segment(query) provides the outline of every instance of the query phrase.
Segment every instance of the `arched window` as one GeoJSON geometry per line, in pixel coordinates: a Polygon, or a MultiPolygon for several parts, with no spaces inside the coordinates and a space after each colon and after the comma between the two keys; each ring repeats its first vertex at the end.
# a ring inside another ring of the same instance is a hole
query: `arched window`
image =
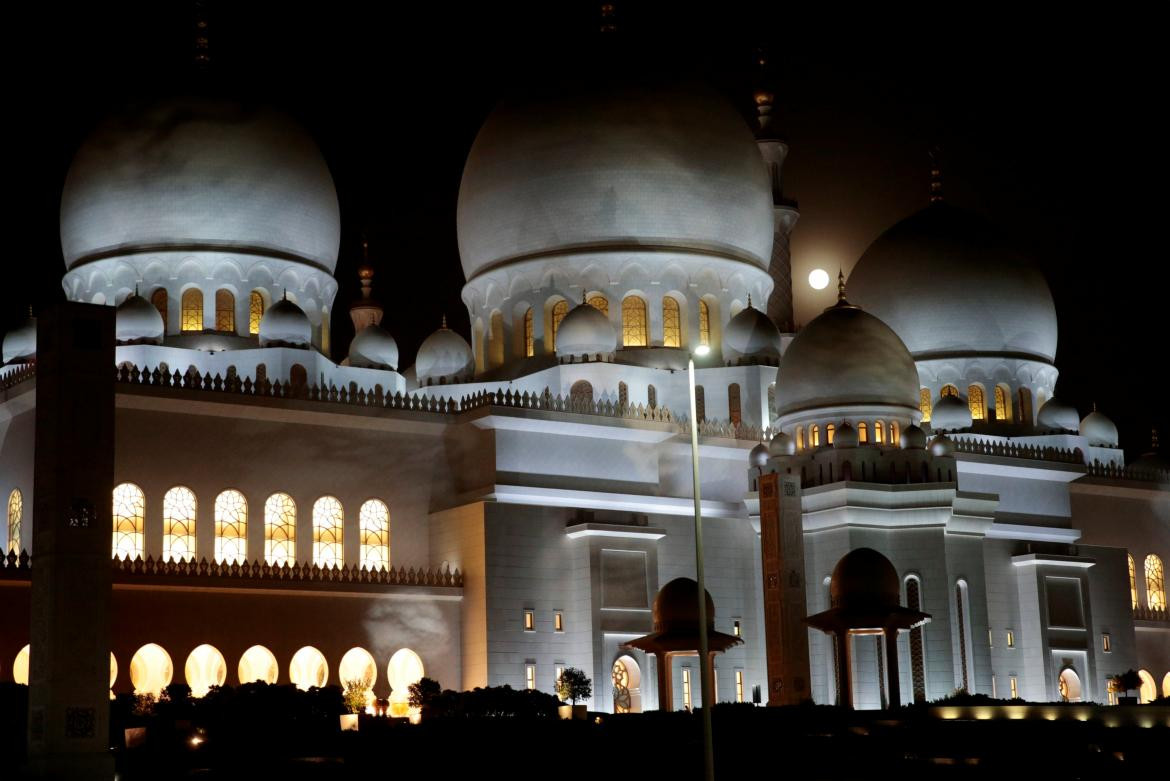
{"type": "Polygon", "coordinates": [[[592,385],[587,381],[583,380],[579,380],[570,387],[570,401],[574,406],[591,405],[593,400],[593,392],[592,385]]]}
{"type": "Polygon", "coordinates": [[[1144,567],[1147,607],[1152,610],[1166,610],[1167,606],[1165,588],[1163,563],[1159,556],[1151,554],[1145,558],[1144,567]]]}
{"type": "Polygon", "coordinates": [[[491,368],[497,367],[503,364],[504,360],[504,331],[503,316],[501,312],[497,310],[491,314],[490,323],[490,334],[488,347],[489,355],[489,363],[491,368]]]}
{"type": "Polygon", "coordinates": [[[679,302],[671,296],[664,296],[662,303],[663,337],[663,346],[668,347],[681,347],[682,343],[681,320],[679,302]]]}
{"type": "Polygon", "coordinates": [[[628,385],[624,382],[619,382],[618,387],[618,404],[621,409],[625,409],[629,406],[628,385]]]}
{"type": "Polygon", "coordinates": [[[741,406],[741,391],[738,383],[731,383],[728,388],[729,419],[732,424],[738,427],[741,423],[742,419],[741,406]]]}
{"type": "Polygon", "coordinates": [[[249,334],[258,336],[260,323],[265,310],[264,300],[262,295],[258,290],[254,290],[250,293],[249,300],[249,334]]]}
{"type": "Polygon", "coordinates": [[[270,496],[265,503],[264,519],[265,525],[265,560],[268,564],[276,566],[295,563],[296,553],[296,506],[294,500],[286,493],[277,493],[270,496]]]}
{"type": "Polygon", "coordinates": [[[623,346],[631,347],[648,346],[647,312],[646,302],[638,296],[631,295],[626,297],[622,303],[623,346]]]}
{"type": "Polygon", "coordinates": [[[874,441],[878,444],[882,444],[885,442],[883,422],[879,420],[874,422],[874,441]]]}
{"type": "Polygon", "coordinates": [[[389,569],[389,513],[387,505],[378,499],[371,499],[363,503],[359,511],[360,543],[360,557],[362,565],[371,571],[389,569]]]}
{"type": "Polygon", "coordinates": [[[210,644],[202,644],[193,649],[186,660],[184,671],[186,681],[191,690],[192,696],[198,698],[205,696],[212,686],[221,686],[226,682],[227,674],[226,661],[220,651],[210,644]]]}
{"type": "Polygon", "coordinates": [[[279,670],[278,662],[274,654],[267,648],[261,645],[255,645],[248,648],[241,657],[237,670],[240,684],[262,681],[269,684],[275,684],[278,678],[279,670]]]}
{"type": "Polygon", "coordinates": [[[240,491],[230,489],[220,493],[216,498],[214,507],[215,521],[215,561],[225,564],[237,563],[242,564],[247,561],[247,518],[248,512],[246,499],[240,491]]]}
{"type": "Polygon", "coordinates": [[[652,384],[647,386],[647,404],[652,409],[657,409],[657,392],[655,387],[652,384]]]}
{"type": "Polygon", "coordinates": [[[835,434],[835,424],[826,424],[826,445],[832,445],[834,440],[835,434]]]}
{"type": "Polygon", "coordinates": [[[551,330],[552,334],[551,349],[555,352],[556,340],[556,335],[561,322],[569,310],[569,304],[567,300],[562,299],[555,304],[552,309],[552,317],[551,330]]]}
{"type": "Polygon", "coordinates": [[[699,422],[703,422],[706,420],[705,409],[705,391],[703,386],[697,385],[695,389],[696,409],[696,418],[699,422]]]}
{"type": "Polygon", "coordinates": [[[409,689],[412,684],[418,682],[425,674],[424,666],[419,655],[409,648],[402,648],[395,652],[390,658],[387,669],[388,682],[391,688],[391,715],[400,717],[408,714],[409,710],[408,699],[409,689]]]}
{"type": "Polygon", "coordinates": [[[919,405],[922,415],[922,423],[930,423],[932,411],[931,394],[929,388],[920,388],[919,405]]]}
{"type": "Polygon", "coordinates": [[[524,320],[525,357],[530,357],[534,356],[534,315],[533,310],[530,306],[525,313],[524,320]]]}
{"type": "Polygon", "coordinates": [[[940,398],[951,397],[958,397],[959,395],[957,387],[952,384],[945,384],[940,390],[940,398]]]}
{"type": "Polygon", "coordinates": [[[313,646],[306,646],[297,651],[292,658],[289,669],[290,681],[300,689],[305,691],[313,687],[324,687],[328,680],[328,664],[323,654],[313,646]]]}
{"type": "Polygon", "coordinates": [[[182,307],[181,328],[182,332],[201,332],[203,328],[203,296],[201,291],[195,287],[183,292],[181,300],[182,307]]]}
{"type": "Polygon", "coordinates": [[[313,562],[320,567],[340,567],[343,562],[343,509],[339,500],[331,496],[324,496],[316,500],[313,506],[313,562]]]}
{"type": "Polygon", "coordinates": [[[195,539],[195,530],[197,511],[196,497],[190,489],[179,486],[168,490],[164,496],[163,505],[163,561],[181,561],[196,558],[195,539]]]}
{"type": "Polygon", "coordinates": [[[809,430],[809,441],[810,447],[820,447],[820,430],[818,425],[812,425],[809,430]]]}
{"type": "Polygon", "coordinates": [[[23,498],[19,489],[13,489],[8,499],[7,518],[8,540],[7,551],[19,554],[22,549],[21,545],[23,506],[23,498]]]}
{"type": "Polygon", "coordinates": [[[322,353],[328,356],[330,355],[331,341],[331,317],[328,308],[323,307],[322,310],[320,332],[320,343],[322,353]]]}
{"type": "Polygon", "coordinates": [[[342,658],[338,668],[338,678],[343,687],[352,682],[364,684],[367,706],[372,705],[375,698],[373,691],[373,687],[377,679],[377,663],[371,654],[362,647],[354,647],[347,651],[342,658]]]}
{"type": "Polygon", "coordinates": [[[971,414],[973,420],[985,420],[987,416],[986,401],[982,386],[975,384],[970,384],[968,390],[968,401],[971,414]]]}
{"type": "Polygon", "coordinates": [[[609,313],[609,306],[607,298],[600,294],[595,294],[587,298],[587,303],[597,309],[608,317],[609,313]]]}
{"type": "Polygon", "coordinates": [[[1131,595],[1131,609],[1136,610],[1139,605],[1139,601],[1136,578],[1136,569],[1134,559],[1132,555],[1127,555],[1128,563],[1129,580],[1131,595]]]}
{"type": "Polygon", "coordinates": [[[859,443],[867,443],[869,439],[869,430],[867,422],[858,422],[858,437],[859,443]]]}
{"type": "Polygon", "coordinates": [[[803,426],[798,426],[796,429],[796,441],[798,450],[805,450],[805,432],[803,426]]]}
{"type": "Polygon", "coordinates": [[[1018,393],[1017,418],[1018,422],[1029,424],[1033,422],[1032,403],[1032,395],[1030,389],[1024,387],[1020,387],[1018,393]]]}
{"type": "MultiPolygon", "coordinates": [[[[923,702],[926,698],[924,666],[924,659],[923,624],[911,629],[909,639],[913,694],[914,702],[923,702]]],[[[922,612],[921,585],[917,577],[911,576],[906,579],[905,583],[906,587],[907,607],[914,611],[922,612]]]]}
{"type": "Polygon", "coordinates": [[[970,640],[969,607],[967,600],[967,586],[964,580],[956,581],[955,590],[956,626],[958,633],[961,688],[970,693],[970,650],[967,645],[970,640]]]}
{"type": "Polygon", "coordinates": [[[113,489],[113,556],[127,559],[144,558],[144,550],[145,501],[143,491],[132,483],[122,483],[113,489]]]}
{"type": "Polygon", "coordinates": [[[891,445],[897,446],[900,442],[900,432],[898,424],[896,421],[891,421],[889,428],[889,441],[891,445]]]}
{"type": "Polygon", "coordinates": [[[1006,385],[1000,384],[995,386],[995,416],[996,420],[1007,421],[1012,421],[1011,402],[1011,395],[1006,385]]]}
{"type": "Polygon", "coordinates": [[[707,300],[699,300],[699,325],[700,345],[709,346],[711,340],[710,317],[710,308],[707,300]]]}
{"type": "Polygon", "coordinates": [[[159,645],[151,643],[140,647],[133,656],[130,663],[129,674],[136,695],[151,694],[157,698],[173,679],[173,665],[169,654],[159,645]]]}
{"type": "Polygon", "coordinates": [[[165,288],[157,288],[152,293],[150,299],[151,303],[159,312],[164,324],[164,331],[168,322],[168,296],[165,288]]]}
{"type": "Polygon", "coordinates": [[[1146,704],[1152,702],[1157,696],[1157,689],[1155,681],[1151,673],[1144,669],[1140,669],[1138,673],[1141,683],[1139,690],[1139,704],[1146,704]]]}
{"type": "Polygon", "coordinates": [[[215,331],[230,333],[235,333],[235,302],[234,295],[226,289],[218,289],[215,295],[216,312],[215,331]]]}

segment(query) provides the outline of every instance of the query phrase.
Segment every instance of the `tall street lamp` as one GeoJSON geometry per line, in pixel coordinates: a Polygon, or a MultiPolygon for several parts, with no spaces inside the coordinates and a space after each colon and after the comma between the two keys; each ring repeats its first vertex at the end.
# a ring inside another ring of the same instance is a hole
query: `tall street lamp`
{"type": "Polygon", "coordinates": [[[702,539],[698,438],[698,427],[694,356],[706,356],[710,350],[709,346],[700,344],[688,358],[688,369],[691,433],[691,453],[692,457],[695,534],[696,575],[698,598],[700,676],[702,707],[704,778],[708,781],[714,780],[712,723],[711,715],[714,697],[711,685],[711,679],[706,599],[702,539]]]}

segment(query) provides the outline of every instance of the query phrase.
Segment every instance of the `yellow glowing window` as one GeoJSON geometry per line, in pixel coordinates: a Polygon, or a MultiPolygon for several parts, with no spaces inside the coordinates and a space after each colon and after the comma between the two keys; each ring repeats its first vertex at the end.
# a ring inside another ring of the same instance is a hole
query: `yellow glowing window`
{"type": "Polygon", "coordinates": [[[533,610],[525,610],[523,616],[523,621],[524,631],[535,631],[535,615],[533,610]]]}
{"type": "Polygon", "coordinates": [[[286,493],[277,493],[270,496],[265,503],[265,561],[271,565],[294,564],[296,555],[296,506],[294,500],[286,493]]]}
{"type": "Polygon", "coordinates": [[[973,420],[986,420],[986,402],[983,387],[973,384],[968,387],[968,395],[970,411],[973,420]]]}
{"type": "Polygon", "coordinates": [[[1132,555],[1127,555],[1128,561],[1129,580],[1131,596],[1131,608],[1136,610],[1139,604],[1138,590],[1136,584],[1136,569],[1134,559],[1132,555]]]}
{"type": "Polygon", "coordinates": [[[221,289],[216,292],[215,298],[216,308],[216,331],[228,333],[235,333],[235,301],[234,296],[229,290],[221,289]]]}
{"type": "Polygon", "coordinates": [[[878,444],[882,444],[885,443],[883,422],[879,421],[875,421],[874,426],[874,441],[878,444]]]}
{"type": "Polygon", "coordinates": [[[526,664],[525,669],[525,688],[529,690],[534,690],[536,687],[536,666],[533,664],[526,664]]]}
{"type": "Polygon", "coordinates": [[[491,314],[490,323],[489,354],[489,360],[492,367],[501,366],[504,360],[504,331],[503,316],[501,312],[496,311],[491,314]]]}
{"type": "Polygon", "coordinates": [[[803,427],[797,427],[796,431],[797,435],[797,446],[799,450],[805,450],[805,433],[803,427]]]}
{"type": "Polygon", "coordinates": [[[1006,646],[1009,648],[1015,648],[1014,634],[1014,630],[1007,630],[1006,635],[1006,646]]]}
{"type": "Polygon", "coordinates": [[[692,709],[691,672],[689,668],[683,668],[682,673],[683,697],[683,702],[684,708],[688,711],[692,709]]]}
{"type": "Polygon", "coordinates": [[[290,662],[289,671],[290,681],[301,690],[307,690],[313,687],[324,687],[328,681],[329,675],[328,664],[323,654],[313,646],[305,646],[297,651],[290,662]]]}
{"type": "Polygon", "coordinates": [[[552,338],[551,349],[555,351],[556,339],[556,335],[561,322],[569,310],[569,305],[568,301],[562,299],[555,304],[552,309],[552,338]]]}
{"type": "Polygon", "coordinates": [[[23,498],[19,489],[14,489],[11,493],[8,501],[7,516],[8,540],[7,550],[18,554],[22,551],[21,544],[22,520],[23,512],[23,498]]]}
{"type": "Polygon", "coordinates": [[[699,305],[699,321],[700,343],[705,346],[709,346],[710,342],[710,313],[709,304],[704,300],[700,300],[699,305]]]}
{"type": "Polygon", "coordinates": [[[1005,421],[1011,420],[1010,395],[1002,385],[995,386],[995,413],[996,419],[1005,421]]]}
{"type": "Polygon", "coordinates": [[[646,302],[638,296],[628,296],[622,301],[623,345],[629,347],[644,346],[648,345],[647,310],[646,302]]]}
{"type": "Polygon", "coordinates": [[[227,666],[226,661],[221,652],[213,646],[208,644],[202,644],[191,651],[184,666],[184,674],[192,695],[197,698],[205,696],[212,686],[222,686],[227,680],[227,666]]]}
{"type": "Polygon", "coordinates": [[[922,422],[926,423],[930,422],[932,410],[931,397],[931,391],[927,388],[920,388],[919,405],[922,415],[922,422]]]}
{"type": "Polygon", "coordinates": [[[869,432],[867,423],[863,422],[858,422],[858,434],[860,443],[867,443],[869,432]]]}
{"type": "Polygon", "coordinates": [[[742,628],[740,620],[734,620],[733,625],[733,635],[736,637],[742,637],[742,628]]]}
{"type": "Polygon", "coordinates": [[[165,288],[158,288],[152,292],[150,299],[151,303],[159,312],[164,324],[164,330],[168,321],[168,296],[165,288]]]}
{"type": "Polygon", "coordinates": [[[900,441],[900,432],[898,424],[896,421],[891,421],[889,429],[889,436],[890,444],[894,445],[898,445],[900,441]]]}
{"type": "Polygon", "coordinates": [[[371,499],[364,502],[359,511],[360,541],[360,556],[362,565],[371,571],[389,568],[389,512],[386,503],[376,499],[371,499]]]}
{"type": "Polygon", "coordinates": [[[735,670],[735,677],[736,702],[740,703],[744,702],[744,676],[742,670],[735,670]]]}
{"type": "Polygon", "coordinates": [[[163,560],[181,561],[196,558],[195,541],[195,528],[197,512],[196,497],[190,489],[183,487],[174,487],[164,495],[163,506],[163,560]]]}
{"type": "Polygon", "coordinates": [[[560,611],[556,611],[554,614],[554,631],[559,632],[563,632],[564,628],[563,613],[560,611]]]}
{"type": "Polygon", "coordinates": [[[258,681],[273,684],[277,682],[279,671],[279,664],[274,654],[267,648],[261,645],[254,645],[247,649],[241,657],[237,670],[240,684],[258,681]]]}
{"type": "Polygon", "coordinates": [[[199,289],[192,288],[184,292],[181,299],[182,307],[181,330],[185,332],[201,332],[203,328],[203,295],[199,289]]]}
{"type": "Polygon", "coordinates": [[[662,307],[663,331],[663,345],[667,347],[680,347],[682,342],[681,335],[681,320],[679,303],[672,297],[668,296],[663,298],[662,307]]]}
{"type": "Polygon", "coordinates": [[[1102,635],[1102,650],[1107,653],[1111,651],[1111,637],[1107,632],[1102,635]]]}
{"type": "Polygon", "coordinates": [[[835,424],[828,424],[826,427],[826,443],[830,445],[833,444],[835,433],[835,424]]]}
{"type": "Polygon", "coordinates": [[[113,489],[113,539],[112,552],[114,557],[134,559],[144,557],[145,500],[143,492],[135,484],[123,483],[113,489]]]}
{"type": "Polygon", "coordinates": [[[330,354],[331,340],[331,317],[328,309],[323,307],[320,331],[321,351],[327,356],[330,354]]]}
{"type": "Polygon", "coordinates": [[[1157,555],[1151,554],[1144,559],[1144,568],[1147,602],[1147,607],[1153,610],[1165,610],[1167,606],[1165,589],[1163,561],[1157,555]]]}
{"type": "Polygon", "coordinates": [[[317,499],[313,506],[313,560],[318,567],[340,567],[343,561],[343,509],[339,500],[331,496],[325,496],[317,499]]]}
{"type": "Polygon", "coordinates": [[[151,694],[157,698],[165,687],[171,683],[173,676],[173,665],[169,654],[159,645],[151,643],[140,647],[133,656],[130,663],[129,674],[136,695],[151,694]]]}
{"type": "Polygon", "coordinates": [[[599,294],[589,297],[586,302],[607,316],[609,315],[609,304],[607,298],[599,294]]]}
{"type": "Polygon", "coordinates": [[[531,358],[534,354],[534,318],[533,309],[529,307],[524,316],[525,355],[531,358]]]}
{"type": "Polygon", "coordinates": [[[260,323],[265,309],[263,295],[258,291],[252,291],[249,298],[249,334],[258,336],[260,323]]]}
{"type": "Polygon", "coordinates": [[[810,447],[820,447],[820,430],[818,425],[814,425],[810,427],[809,433],[810,447]]]}
{"type": "Polygon", "coordinates": [[[940,391],[940,398],[949,397],[958,397],[959,395],[957,387],[948,383],[942,387],[940,391]]]}
{"type": "Polygon", "coordinates": [[[1009,678],[1010,690],[1010,695],[1011,699],[1017,699],[1019,695],[1018,690],[1018,682],[1017,677],[1013,676],[1009,678]]]}
{"type": "Polygon", "coordinates": [[[215,517],[215,560],[220,563],[245,563],[247,559],[247,503],[243,494],[236,490],[226,490],[216,497],[214,509],[215,517]]]}

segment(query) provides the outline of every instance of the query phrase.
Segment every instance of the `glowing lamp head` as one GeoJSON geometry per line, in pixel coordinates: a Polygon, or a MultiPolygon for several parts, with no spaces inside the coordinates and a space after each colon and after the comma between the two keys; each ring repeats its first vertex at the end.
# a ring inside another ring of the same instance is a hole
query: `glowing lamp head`
{"type": "Polygon", "coordinates": [[[710,352],[710,347],[707,345],[698,345],[694,350],[694,355],[700,357],[707,356],[710,352]]]}
{"type": "Polygon", "coordinates": [[[822,290],[828,286],[830,278],[827,272],[824,269],[818,268],[810,272],[808,279],[810,285],[813,289],[822,290]]]}

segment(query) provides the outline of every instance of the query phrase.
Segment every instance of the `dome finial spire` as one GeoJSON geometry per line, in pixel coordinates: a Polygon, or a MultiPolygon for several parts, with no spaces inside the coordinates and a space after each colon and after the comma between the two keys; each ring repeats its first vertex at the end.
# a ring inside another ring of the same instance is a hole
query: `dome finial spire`
{"type": "Polygon", "coordinates": [[[209,66],[210,62],[207,13],[206,2],[202,0],[196,0],[194,7],[194,20],[195,34],[193,43],[194,49],[194,63],[197,69],[205,69],[209,66]]]}
{"type": "Polygon", "coordinates": [[[839,268],[838,283],[838,305],[844,305],[848,304],[846,297],[846,286],[845,277],[843,273],[843,269],[839,268]]]}
{"type": "Polygon", "coordinates": [[[445,329],[448,328],[447,322],[447,318],[445,313],[444,312],[441,318],[441,328],[445,329]]]}
{"type": "Polygon", "coordinates": [[[752,308],[752,304],[751,295],[749,292],[748,297],[748,299],[747,304],[748,308],[752,308]]]}
{"type": "Polygon", "coordinates": [[[934,203],[943,201],[942,181],[942,175],[939,160],[941,149],[936,145],[929,152],[931,167],[930,198],[930,202],[934,203]]]}
{"type": "Polygon", "coordinates": [[[1158,432],[1156,428],[1151,428],[1151,452],[1157,453],[1159,449],[1159,445],[1158,432]]]}

